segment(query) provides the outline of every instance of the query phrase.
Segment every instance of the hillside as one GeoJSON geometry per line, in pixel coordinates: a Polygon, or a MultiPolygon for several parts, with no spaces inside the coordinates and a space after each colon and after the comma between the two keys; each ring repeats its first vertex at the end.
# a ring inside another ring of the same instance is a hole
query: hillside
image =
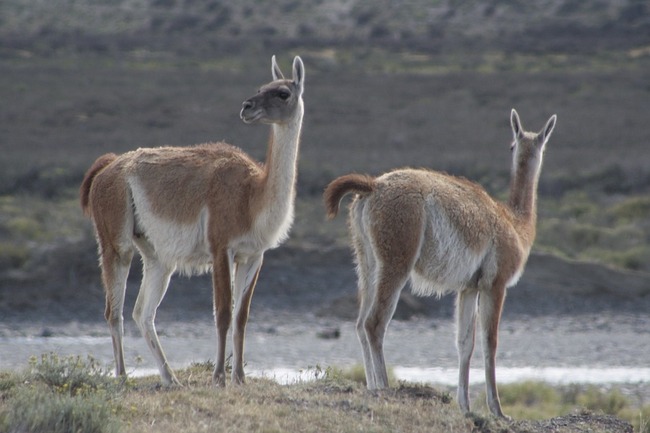
{"type": "Polygon", "coordinates": [[[605,0],[590,2],[579,0],[546,0],[531,2],[520,0],[463,1],[451,0],[366,1],[362,0],[280,0],[272,2],[249,0],[226,2],[215,0],[98,0],[83,2],[71,0],[36,0],[28,3],[18,0],[6,0],[1,7],[0,34],[5,47],[25,47],[37,45],[42,51],[70,47],[81,50],[174,49],[185,52],[201,52],[235,50],[243,43],[260,46],[283,43],[295,46],[326,46],[346,44],[370,44],[430,51],[465,49],[499,45],[510,50],[538,52],[548,50],[571,52],[602,49],[629,48],[647,43],[650,36],[650,8],[644,0],[605,0]]]}

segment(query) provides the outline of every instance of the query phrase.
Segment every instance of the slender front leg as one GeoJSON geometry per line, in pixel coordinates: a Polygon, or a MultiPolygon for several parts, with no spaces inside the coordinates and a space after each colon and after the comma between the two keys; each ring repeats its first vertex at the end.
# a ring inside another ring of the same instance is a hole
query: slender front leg
{"type": "Polygon", "coordinates": [[[481,325],[482,340],[484,356],[487,402],[491,412],[496,416],[501,417],[505,417],[502,411],[496,383],[496,354],[498,342],[498,330],[505,294],[505,287],[500,285],[495,284],[489,292],[482,292],[479,302],[479,306],[481,325]]]}
{"type": "Polygon", "coordinates": [[[213,274],[214,311],[217,334],[217,353],[215,369],[213,375],[213,382],[218,386],[225,386],[225,362],[226,340],[232,316],[232,302],[231,279],[232,261],[229,257],[227,252],[224,251],[214,255],[213,274]]]}
{"type": "Polygon", "coordinates": [[[469,388],[469,375],[470,363],[474,348],[475,338],[477,302],[478,292],[474,290],[464,290],[459,293],[456,300],[457,338],[457,348],[459,360],[459,378],[457,394],[457,399],[461,410],[466,413],[470,411],[469,388]]]}
{"type": "Polygon", "coordinates": [[[235,309],[235,319],[233,333],[233,356],[232,383],[237,384],[242,384],[245,380],[245,376],[243,366],[243,356],[244,348],[245,330],[249,314],[250,305],[259,273],[262,265],[263,257],[261,254],[250,258],[244,263],[237,263],[234,281],[235,309]]]}

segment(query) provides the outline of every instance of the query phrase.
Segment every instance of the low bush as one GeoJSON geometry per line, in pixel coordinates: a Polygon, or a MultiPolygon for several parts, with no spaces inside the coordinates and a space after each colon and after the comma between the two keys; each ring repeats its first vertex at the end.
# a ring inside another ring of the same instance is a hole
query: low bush
{"type": "Polygon", "coordinates": [[[645,220],[646,223],[650,221],[650,197],[646,196],[632,196],[613,206],[608,211],[609,216],[618,224],[625,223],[632,223],[645,220]]]}
{"type": "Polygon", "coordinates": [[[22,374],[5,373],[0,378],[0,392],[4,401],[0,409],[0,431],[40,433],[68,433],[72,432],[97,433],[113,433],[119,431],[119,422],[116,416],[117,408],[114,400],[123,388],[123,382],[113,378],[92,358],[71,357],[61,358],[54,353],[31,359],[29,368],[22,374]]]}
{"type": "Polygon", "coordinates": [[[115,433],[119,431],[119,424],[114,414],[114,406],[104,393],[73,396],[41,389],[37,387],[20,388],[10,399],[4,411],[0,413],[0,425],[2,431],[13,432],[48,433],[70,433],[74,432],[95,433],[115,433]]]}
{"type": "Polygon", "coordinates": [[[84,358],[77,356],[62,358],[53,353],[41,355],[40,360],[34,356],[30,361],[30,368],[25,379],[32,382],[40,382],[56,393],[67,394],[74,396],[93,393],[100,390],[115,393],[120,390],[120,382],[116,380],[108,370],[103,368],[96,359],[90,357],[84,358]]]}

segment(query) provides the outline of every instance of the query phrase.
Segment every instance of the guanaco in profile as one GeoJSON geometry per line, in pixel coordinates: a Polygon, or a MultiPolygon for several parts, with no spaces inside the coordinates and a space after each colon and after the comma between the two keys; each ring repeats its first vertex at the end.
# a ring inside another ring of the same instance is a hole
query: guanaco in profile
{"type": "Polygon", "coordinates": [[[545,146],[555,126],[556,116],[552,115],[540,133],[524,132],[517,112],[513,108],[510,118],[514,139],[512,143],[512,165],[509,202],[503,204],[491,198],[480,186],[465,179],[433,171],[401,168],[376,178],[357,174],[346,175],[333,180],[323,193],[329,219],[334,218],[338,212],[341,199],[348,193],[356,194],[350,206],[349,224],[353,249],[356,257],[360,303],[357,332],[362,349],[367,385],[369,389],[387,388],[388,384],[383,348],[384,337],[401,291],[409,278],[414,294],[425,295],[456,293],[457,346],[459,359],[458,403],[464,412],[471,410],[468,392],[470,362],[474,347],[476,322],[478,316],[483,347],[488,407],[494,415],[503,416],[495,380],[495,366],[499,325],[506,289],[516,284],[522,273],[535,236],[537,187],[545,146]]]}
{"type": "Polygon", "coordinates": [[[305,78],[303,62],[298,56],[293,60],[293,79],[285,79],[273,56],[272,61],[273,81],[261,87],[258,93],[243,103],[240,116],[245,123],[263,123],[272,126],[266,161],[261,165],[239,149],[224,143],[212,143],[189,147],[143,148],[120,155],[109,154],[99,157],[87,172],[80,189],[82,209],[94,222],[101,258],[102,278],[106,294],[106,316],[112,338],[117,375],[125,375],[123,348],[123,311],[126,282],[132,257],[137,248],[143,259],[143,277],[133,315],[157,363],[164,384],[179,384],[161,347],[154,325],[156,311],[167,290],[171,275],[177,271],[187,274],[203,273],[212,270],[217,344],[216,364],[212,380],[218,385],[226,385],[225,354],[227,332],[233,320],[233,365],[231,379],[233,383],[244,383],[243,357],[244,337],[251,300],[265,251],[278,245],[286,239],[293,220],[298,149],[304,109],[302,98],[305,78]]]}

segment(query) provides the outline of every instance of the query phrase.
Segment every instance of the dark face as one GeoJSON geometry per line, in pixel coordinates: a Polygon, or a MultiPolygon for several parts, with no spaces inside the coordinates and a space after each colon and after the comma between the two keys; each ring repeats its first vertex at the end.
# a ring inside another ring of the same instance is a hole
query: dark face
{"type": "Polygon", "coordinates": [[[281,79],[272,82],[261,87],[257,94],[243,102],[240,114],[241,119],[246,123],[258,123],[271,124],[276,123],[280,124],[286,122],[293,114],[299,102],[300,97],[299,90],[293,81],[285,79],[281,79]]]}

